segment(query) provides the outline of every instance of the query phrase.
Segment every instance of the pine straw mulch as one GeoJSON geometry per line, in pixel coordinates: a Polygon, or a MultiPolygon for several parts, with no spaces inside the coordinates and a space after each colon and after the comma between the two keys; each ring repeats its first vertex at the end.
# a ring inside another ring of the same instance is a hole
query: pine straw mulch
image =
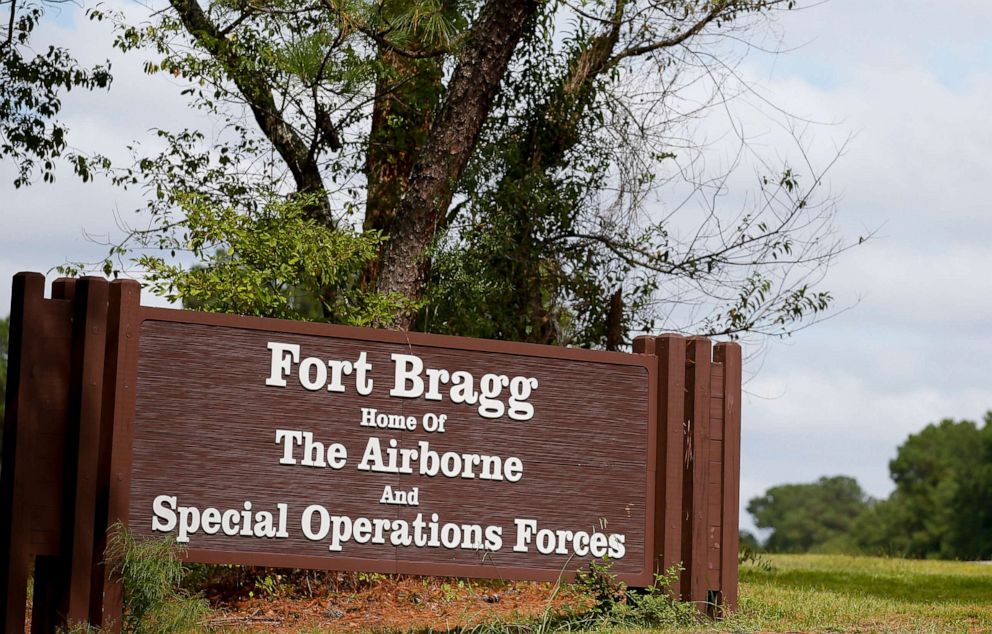
{"type": "Polygon", "coordinates": [[[216,614],[204,625],[216,630],[239,632],[418,632],[469,629],[489,623],[519,623],[584,611],[592,605],[592,599],[575,588],[546,583],[475,581],[429,577],[397,577],[376,575],[366,583],[338,585],[322,583],[301,592],[299,583],[278,585],[267,591],[241,591],[233,594],[208,588],[207,595],[216,614]]]}

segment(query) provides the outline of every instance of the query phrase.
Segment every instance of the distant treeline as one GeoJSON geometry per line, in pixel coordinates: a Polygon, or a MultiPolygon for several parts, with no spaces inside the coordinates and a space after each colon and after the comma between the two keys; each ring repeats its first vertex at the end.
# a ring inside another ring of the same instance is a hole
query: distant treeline
{"type": "Polygon", "coordinates": [[[747,508],[759,528],[772,530],[763,545],[751,534],[742,534],[742,545],[777,552],[819,552],[881,554],[906,557],[975,560],[992,558],[992,414],[991,410],[980,425],[972,421],[944,420],[910,436],[899,448],[889,467],[896,488],[886,500],[874,500],[866,494],[855,479],[845,476],[823,477],[814,483],[778,485],[750,500],[747,508]]]}

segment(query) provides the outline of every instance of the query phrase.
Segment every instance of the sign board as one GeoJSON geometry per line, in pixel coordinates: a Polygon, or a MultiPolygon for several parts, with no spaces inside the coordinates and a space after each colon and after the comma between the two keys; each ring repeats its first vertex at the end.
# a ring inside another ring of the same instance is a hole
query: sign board
{"type": "Polygon", "coordinates": [[[23,631],[30,570],[34,570],[32,631],[50,633],[71,622],[120,625],[123,591],[104,558],[109,527],[122,522],[139,539],[173,535],[193,562],[527,580],[568,579],[595,559],[609,559],[618,578],[635,587],[653,584],[656,573],[680,566],[683,572],[669,590],[713,614],[735,608],[737,585],[741,362],[739,345],[673,335],[637,338],[629,354],[142,307],[138,283],[91,278],[56,280],[47,299],[42,274],[24,272],[14,277],[0,491],[0,615],[4,631],[23,631]]]}
{"type": "Polygon", "coordinates": [[[130,455],[129,525],[136,536],[174,535],[195,561],[462,576],[554,580],[564,572],[585,568],[591,559],[610,558],[619,577],[635,585],[649,584],[654,571],[646,541],[653,531],[655,363],[643,356],[144,308],[139,328],[134,414],[129,447],[121,441],[116,448],[130,455]]]}

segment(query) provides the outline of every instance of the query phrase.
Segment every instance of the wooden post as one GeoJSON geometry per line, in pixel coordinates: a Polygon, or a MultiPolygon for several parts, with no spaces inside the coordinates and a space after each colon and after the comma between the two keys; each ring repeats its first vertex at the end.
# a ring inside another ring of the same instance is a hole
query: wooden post
{"type": "Polygon", "coordinates": [[[90,614],[91,622],[109,632],[120,632],[122,627],[123,607],[122,587],[109,568],[102,564],[108,533],[118,522],[126,522],[129,495],[130,461],[130,450],[135,398],[133,381],[136,376],[138,343],[138,316],[140,305],[140,284],[132,280],[116,280],[110,284],[106,357],[99,476],[102,495],[98,500],[97,528],[93,547],[98,565],[93,568],[94,580],[90,614]]]}
{"type": "Polygon", "coordinates": [[[688,340],[685,403],[686,437],[683,489],[683,506],[684,520],[682,538],[682,556],[684,568],[682,576],[682,598],[691,601],[705,611],[708,599],[707,576],[707,477],[708,455],[707,431],[709,427],[711,343],[707,338],[693,337],[688,340]]]}
{"type": "Polygon", "coordinates": [[[45,280],[43,275],[36,273],[19,273],[13,278],[9,337],[8,366],[0,486],[0,561],[0,595],[3,599],[0,608],[5,632],[24,632],[28,572],[30,561],[28,522],[28,509],[23,494],[22,479],[26,473],[26,449],[18,438],[18,432],[30,410],[23,405],[29,395],[22,377],[26,376],[31,359],[29,346],[24,345],[25,339],[31,340],[35,334],[31,317],[34,308],[43,298],[45,280]]]}
{"type": "Polygon", "coordinates": [[[724,614],[735,611],[737,607],[738,583],[739,515],[741,417],[742,355],[740,346],[735,343],[720,343],[715,347],[714,360],[722,364],[724,369],[723,394],[722,492],[721,545],[720,588],[721,610],[724,614]]]}
{"type": "MultiPolygon", "coordinates": [[[[32,601],[32,633],[55,633],[64,622],[58,615],[64,612],[62,603],[66,593],[65,564],[61,556],[41,554],[35,557],[34,580],[34,589],[32,601]]],[[[58,278],[52,284],[51,295],[53,300],[65,301],[71,314],[75,295],[75,278],[58,278]]],[[[62,467],[64,468],[64,443],[59,458],[62,467]]],[[[64,474],[59,480],[60,486],[64,478],[64,474]]],[[[61,551],[61,535],[59,541],[59,551],[61,551]]],[[[71,330],[71,324],[66,323],[66,327],[71,330]]],[[[65,443],[64,433],[61,439],[65,443]]],[[[71,331],[68,338],[71,342],[71,331]]]]}
{"type": "Polygon", "coordinates": [[[89,618],[96,501],[98,493],[97,471],[99,451],[108,293],[108,281],[97,277],[84,277],[76,281],[74,297],[73,341],[68,425],[66,431],[62,537],[62,579],[65,585],[60,601],[59,612],[67,624],[88,622],[89,618]]]}
{"type": "MultiPolygon", "coordinates": [[[[659,360],[657,409],[658,415],[657,451],[658,461],[655,492],[655,531],[653,547],[656,573],[663,573],[682,562],[682,500],[685,369],[685,338],[674,334],[666,334],[659,337],[639,337],[634,340],[633,349],[635,353],[655,355],[659,360]]],[[[681,579],[677,579],[670,589],[676,597],[681,595],[681,579]]]]}
{"type": "MultiPolygon", "coordinates": [[[[659,392],[662,396],[663,427],[659,427],[659,437],[664,433],[664,440],[659,450],[659,460],[664,455],[664,468],[658,470],[664,479],[658,483],[664,493],[664,521],[659,549],[661,558],[661,573],[682,562],[682,533],[681,529],[682,507],[684,427],[686,342],[684,337],[673,334],[666,334],[656,339],[661,361],[659,376],[659,392]]],[[[681,593],[681,574],[672,591],[677,595],[681,593]]]]}
{"type": "MultiPolygon", "coordinates": [[[[34,560],[34,592],[31,598],[31,632],[56,632],[62,623],[58,616],[65,592],[65,565],[60,557],[53,555],[38,555],[34,560]]],[[[70,307],[76,294],[76,279],[61,277],[52,283],[52,299],[67,302],[70,307]]]]}
{"type": "Polygon", "coordinates": [[[45,277],[38,273],[18,273],[13,280],[2,468],[0,475],[0,606],[0,619],[6,632],[24,632],[27,575],[32,559],[36,559],[32,631],[51,632],[58,626],[57,607],[63,586],[60,529],[62,525],[63,465],[69,389],[73,285],[62,282],[53,286],[53,300],[44,299],[45,277]]]}

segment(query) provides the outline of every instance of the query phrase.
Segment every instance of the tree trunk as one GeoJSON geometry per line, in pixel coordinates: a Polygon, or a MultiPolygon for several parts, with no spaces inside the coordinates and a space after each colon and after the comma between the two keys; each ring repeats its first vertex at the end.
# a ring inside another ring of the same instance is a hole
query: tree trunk
{"type": "Polygon", "coordinates": [[[456,186],[478,141],[478,137],[510,60],[528,21],[537,12],[538,0],[489,0],[482,9],[449,83],[446,98],[433,123],[425,145],[412,169],[407,190],[394,209],[396,225],[383,255],[377,289],[382,293],[399,295],[412,304],[399,314],[395,326],[408,330],[414,317],[414,304],[420,299],[430,266],[428,251],[437,235],[446,228],[446,214],[456,186]]]}
{"type": "MultiPolygon", "coordinates": [[[[442,91],[442,71],[440,59],[414,60],[380,46],[379,60],[386,68],[377,81],[366,159],[367,196],[364,229],[381,231],[386,236],[393,234],[396,207],[407,188],[413,165],[427,137],[432,119],[442,91]]],[[[363,273],[362,287],[375,287],[380,269],[379,265],[386,248],[383,244],[378,258],[370,262],[363,273]]]]}

